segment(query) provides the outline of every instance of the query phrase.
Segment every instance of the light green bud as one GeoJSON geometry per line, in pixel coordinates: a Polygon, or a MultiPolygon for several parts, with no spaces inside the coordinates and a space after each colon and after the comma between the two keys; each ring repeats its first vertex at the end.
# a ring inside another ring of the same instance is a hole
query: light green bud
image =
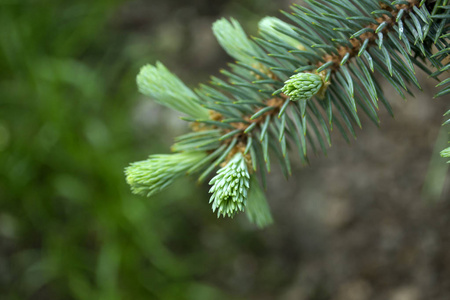
{"type": "Polygon", "coordinates": [[[308,100],[318,93],[323,84],[322,78],[319,75],[311,73],[299,73],[292,76],[286,81],[284,87],[283,85],[282,91],[285,95],[289,96],[292,101],[304,100],[308,100]]]}
{"type": "Polygon", "coordinates": [[[212,203],[212,210],[217,213],[217,217],[224,216],[232,217],[239,211],[244,211],[246,203],[248,190],[250,186],[249,182],[250,178],[244,156],[240,153],[237,153],[226,165],[218,171],[216,176],[208,183],[212,186],[209,192],[213,194],[212,195],[209,202],[212,203]]]}

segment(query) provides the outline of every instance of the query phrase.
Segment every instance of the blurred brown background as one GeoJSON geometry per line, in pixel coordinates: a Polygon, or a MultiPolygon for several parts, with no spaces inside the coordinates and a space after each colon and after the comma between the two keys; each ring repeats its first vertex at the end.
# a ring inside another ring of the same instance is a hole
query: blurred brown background
{"type": "Polygon", "coordinates": [[[335,132],[328,157],[314,157],[306,168],[297,163],[290,181],[286,181],[276,167],[270,176],[267,195],[276,222],[268,229],[258,230],[242,214],[233,219],[216,219],[208,203],[207,186],[194,186],[194,179],[184,179],[165,192],[151,199],[132,196],[124,181],[123,169],[130,162],[143,159],[151,153],[167,153],[176,135],[187,131],[187,126],[173,113],[137,93],[134,80],[141,65],[159,60],[191,86],[205,82],[230,60],[212,36],[211,24],[220,17],[235,17],[250,34],[255,36],[257,20],[267,15],[280,16],[279,9],[288,10],[289,1],[252,0],[126,1],[12,1],[0,1],[0,75],[0,299],[202,299],[393,300],[450,299],[450,188],[447,166],[437,153],[446,146],[447,130],[441,129],[442,115],[448,108],[448,99],[432,99],[435,83],[419,74],[424,92],[413,90],[417,97],[403,101],[387,83],[383,85],[396,114],[395,121],[382,108],[380,112],[381,127],[377,128],[365,118],[357,139],[349,145],[335,132]]]}

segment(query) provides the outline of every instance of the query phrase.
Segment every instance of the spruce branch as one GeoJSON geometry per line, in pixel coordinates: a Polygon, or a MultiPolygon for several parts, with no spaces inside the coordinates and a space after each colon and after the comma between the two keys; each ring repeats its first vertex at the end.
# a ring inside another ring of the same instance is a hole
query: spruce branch
{"type": "MultiPolygon", "coordinates": [[[[286,178],[291,174],[290,149],[296,149],[302,162],[307,163],[309,153],[326,152],[331,143],[331,132],[335,127],[346,140],[356,136],[354,127],[361,127],[360,114],[366,114],[377,126],[379,122],[378,111],[382,105],[393,116],[393,111],[380,83],[373,73],[381,75],[405,99],[407,94],[412,95],[411,86],[421,89],[414,68],[420,68],[436,80],[448,74],[450,67],[449,53],[450,7],[448,0],[410,0],[406,1],[368,0],[360,1],[346,0],[308,1],[308,7],[293,4],[291,13],[282,12],[287,21],[271,17],[263,18],[259,23],[259,36],[249,38],[237,21],[222,19],[213,24],[213,32],[226,52],[237,61],[229,65],[229,69],[221,71],[223,78],[212,77],[209,85],[202,84],[193,92],[159,63],[144,67],[138,77],[139,90],[162,104],[189,115],[182,118],[191,123],[192,132],[177,138],[172,148],[176,162],[183,155],[189,156],[188,163],[172,166],[167,156],[153,157],[147,162],[132,164],[127,170],[128,180],[134,192],[152,194],[168,184],[182,173],[199,173],[199,181],[204,181],[217,167],[222,167],[211,181],[211,202],[218,215],[234,216],[236,212],[245,210],[250,220],[260,226],[268,225],[272,220],[266,200],[259,191],[258,176],[265,187],[267,173],[271,170],[272,160],[277,159],[286,178]],[[162,182],[156,169],[162,165],[162,182]]],[[[450,94],[450,80],[448,76],[439,81],[437,97],[450,94]]],[[[443,151],[443,156],[448,155],[448,149],[443,151]]]]}

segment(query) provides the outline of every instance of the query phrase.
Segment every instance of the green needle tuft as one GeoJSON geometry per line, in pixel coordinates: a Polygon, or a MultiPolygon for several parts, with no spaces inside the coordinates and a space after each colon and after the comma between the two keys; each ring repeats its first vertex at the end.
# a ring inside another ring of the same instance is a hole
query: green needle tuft
{"type": "Polygon", "coordinates": [[[175,110],[196,118],[204,119],[209,117],[209,113],[208,110],[201,106],[198,96],[181,81],[178,77],[173,74],[161,63],[157,61],[156,66],[150,65],[146,65],[142,67],[138,76],[137,77],[137,82],[139,90],[142,94],[149,96],[159,103],[175,110]]]}
{"type": "MultiPolygon", "coordinates": [[[[440,155],[445,158],[450,158],[450,147],[449,147],[445,149],[440,152],[440,155]]],[[[449,163],[450,163],[450,161],[446,162],[449,163]]]]}
{"type": "Polygon", "coordinates": [[[260,187],[258,181],[254,175],[251,179],[250,189],[248,193],[248,198],[246,208],[246,214],[249,220],[260,228],[263,228],[273,223],[273,220],[267,200],[264,193],[260,187]]]}
{"type": "Polygon", "coordinates": [[[248,190],[250,186],[250,177],[244,157],[241,153],[237,153],[228,163],[228,164],[219,170],[216,176],[208,183],[212,186],[209,192],[212,193],[210,200],[212,204],[212,210],[217,213],[217,217],[224,216],[232,217],[239,211],[244,211],[246,203],[248,190]]]}
{"type": "Polygon", "coordinates": [[[271,39],[276,39],[285,42],[289,45],[295,48],[303,50],[305,49],[303,45],[299,42],[299,40],[292,37],[297,35],[295,31],[293,30],[291,25],[277,18],[273,17],[265,17],[257,24],[261,34],[266,35],[271,39]]]}
{"type": "Polygon", "coordinates": [[[183,153],[151,155],[148,160],[132,163],[129,167],[125,169],[126,179],[127,183],[131,186],[132,193],[143,195],[149,197],[165,188],[173,182],[177,178],[185,174],[187,170],[207,156],[204,152],[185,152],[183,153]]]}
{"type": "Polygon", "coordinates": [[[239,23],[233,17],[229,22],[226,18],[222,18],[213,24],[213,32],[219,43],[228,54],[235,59],[242,62],[251,64],[258,63],[253,57],[255,56],[259,56],[260,53],[254,43],[249,39],[239,23]]]}

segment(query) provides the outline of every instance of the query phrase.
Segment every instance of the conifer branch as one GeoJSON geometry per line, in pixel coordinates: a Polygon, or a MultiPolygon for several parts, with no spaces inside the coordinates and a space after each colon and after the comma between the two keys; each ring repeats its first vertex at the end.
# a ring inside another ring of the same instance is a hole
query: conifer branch
{"type": "MultiPolygon", "coordinates": [[[[288,149],[296,147],[302,162],[308,163],[308,152],[326,152],[331,143],[331,132],[335,127],[347,141],[350,136],[356,136],[354,127],[362,125],[359,117],[362,111],[378,126],[379,120],[377,112],[381,103],[391,115],[392,110],[380,84],[372,73],[376,72],[387,80],[404,99],[410,85],[422,89],[416,77],[415,67],[420,68],[436,79],[450,69],[449,55],[450,7],[447,0],[411,0],[405,1],[367,0],[361,1],[345,0],[307,1],[308,8],[293,4],[291,13],[283,12],[290,23],[271,17],[263,18],[259,24],[259,36],[249,38],[236,20],[222,19],[213,24],[213,31],[224,50],[237,61],[221,72],[225,80],[213,76],[209,85],[202,84],[193,92],[161,64],[144,67],[138,77],[139,90],[160,103],[188,115],[182,118],[191,123],[192,132],[177,138],[171,150],[179,153],[171,156],[151,157],[149,161],[131,165],[127,170],[127,178],[134,192],[152,194],[166,186],[182,173],[198,173],[201,182],[220,166],[218,173],[210,182],[212,208],[220,215],[233,217],[236,212],[245,210],[250,220],[262,227],[272,221],[265,197],[258,190],[256,176],[266,185],[266,172],[271,171],[271,159],[277,159],[286,178],[292,173],[288,149]],[[184,152],[188,157],[187,163],[178,163],[184,152]]],[[[450,78],[445,78],[437,86],[442,89],[435,97],[450,94],[450,78]]]]}

